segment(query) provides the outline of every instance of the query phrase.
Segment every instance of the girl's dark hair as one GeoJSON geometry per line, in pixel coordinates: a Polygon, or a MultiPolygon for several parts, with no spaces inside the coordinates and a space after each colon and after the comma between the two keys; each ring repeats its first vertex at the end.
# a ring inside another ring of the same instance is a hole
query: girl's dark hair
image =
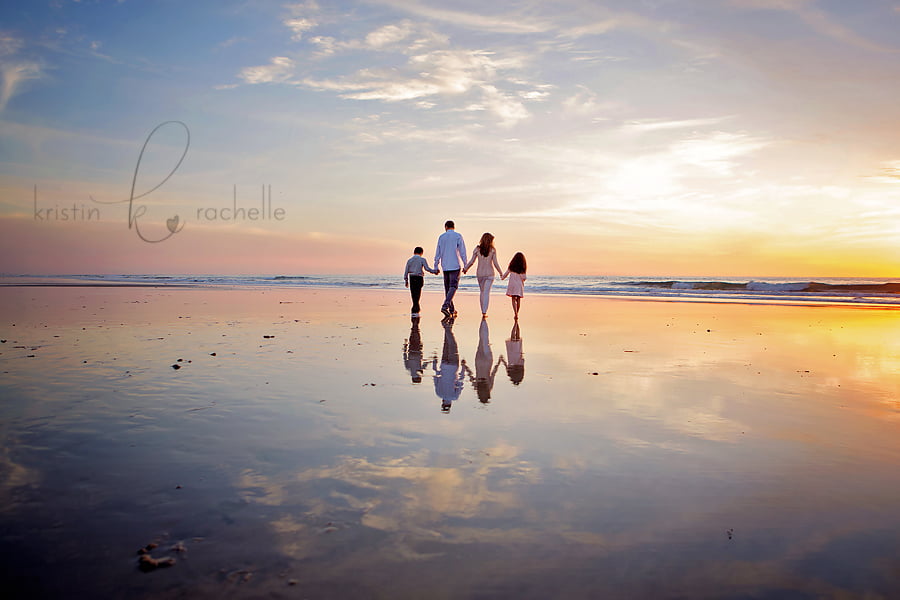
{"type": "Polygon", "coordinates": [[[525,274],[527,266],[525,257],[521,252],[517,252],[510,261],[508,269],[513,272],[520,274],[525,274]]]}
{"type": "Polygon", "coordinates": [[[485,232],[482,236],[479,245],[479,249],[481,254],[486,257],[490,255],[490,251],[493,247],[493,243],[494,237],[491,233],[485,232]]]}

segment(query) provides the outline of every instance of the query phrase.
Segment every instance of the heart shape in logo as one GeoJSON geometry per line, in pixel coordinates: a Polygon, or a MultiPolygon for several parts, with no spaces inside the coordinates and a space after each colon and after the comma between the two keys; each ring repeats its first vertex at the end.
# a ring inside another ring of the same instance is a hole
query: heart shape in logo
{"type": "Polygon", "coordinates": [[[169,231],[173,234],[179,231],[178,227],[179,223],[179,216],[175,215],[174,217],[167,219],[166,224],[169,231]]]}

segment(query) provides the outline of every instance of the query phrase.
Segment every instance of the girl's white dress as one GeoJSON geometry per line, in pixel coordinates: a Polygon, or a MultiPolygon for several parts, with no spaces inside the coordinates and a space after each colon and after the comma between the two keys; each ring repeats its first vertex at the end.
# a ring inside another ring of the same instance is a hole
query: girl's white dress
{"type": "Polygon", "coordinates": [[[509,296],[515,296],[524,297],[524,283],[526,279],[525,274],[520,274],[507,270],[503,277],[508,276],[509,280],[506,295],[509,296]]]}

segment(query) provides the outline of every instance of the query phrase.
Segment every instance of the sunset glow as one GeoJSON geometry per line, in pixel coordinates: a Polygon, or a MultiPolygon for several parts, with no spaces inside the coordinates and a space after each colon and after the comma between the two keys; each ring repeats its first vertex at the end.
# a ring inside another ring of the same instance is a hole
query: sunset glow
{"type": "Polygon", "coordinates": [[[429,256],[445,219],[453,219],[471,247],[485,230],[494,233],[501,262],[522,250],[534,271],[546,274],[820,277],[900,277],[900,139],[895,103],[900,95],[900,6],[888,0],[842,3],[819,0],[731,0],[720,2],[441,2],[420,0],[144,3],[13,0],[0,9],[0,273],[388,273],[399,271],[416,244],[429,256]]]}

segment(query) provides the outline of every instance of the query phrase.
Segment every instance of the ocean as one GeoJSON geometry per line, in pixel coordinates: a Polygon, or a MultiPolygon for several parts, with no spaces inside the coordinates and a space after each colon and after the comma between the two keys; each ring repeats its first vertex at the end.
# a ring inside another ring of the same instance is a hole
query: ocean
{"type": "MultiPolygon", "coordinates": [[[[620,297],[680,301],[712,301],[766,303],[900,305],[900,282],[876,278],[699,278],[644,276],[556,276],[534,275],[527,278],[526,295],[537,294],[620,297]]],[[[295,288],[303,287],[404,289],[401,275],[303,275],[281,274],[251,275],[182,275],[142,274],[100,275],[84,274],[51,276],[19,276],[32,281],[49,283],[60,278],[95,283],[119,283],[169,285],[295,288]]],[[[460,291],[478,291],[475,276],[463,276],[460,283],[460,291]]],[[[439,276],[427,276],[425,289],[441,289],[443,279],[439,276]]],[[[492,292],[503,295],[506,284],[497,278],[492,292]]],[[[4,277],[7,282],[14,282],[18,277],[4,277]]]]}

